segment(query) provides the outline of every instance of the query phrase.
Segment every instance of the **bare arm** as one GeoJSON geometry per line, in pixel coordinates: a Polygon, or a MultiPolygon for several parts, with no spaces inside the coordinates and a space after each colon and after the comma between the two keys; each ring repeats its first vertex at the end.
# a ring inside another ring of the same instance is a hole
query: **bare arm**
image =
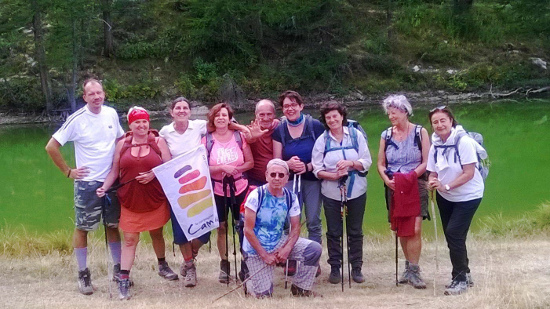
{"type": "Polygon", "coordinates": [[[279,142],[275,140],[273,140],[273,154],[274,158],[282,159],[282,144],[279,142]]]}
{"type": "Polygon", "coordinates": [[[389,178],[385,173],[386,169],[386,158],[385,149],[386,143],[385,139],[381,138],[380,141],[378,156],[377,163],[377,169],[379,174],[381,178],[384,182],[386,186],[393,190],[395,190],[395,183],[393,179],[391,181],[389,178]]]}
{"type": "Polygon", "coordinates": [[[301,226],[300,221],[300,216],[299,215],[290,218],[291,230],[288,238],[286,242],[280,249],[276,250],[275,254],[277,258],[277,262],[281,263],[286,261],[289,255],[297,241],[299,237],[300,233],[301,226]]]}
{"type": "Polygon", "coordinates": [[[96,190],[96,194],[100,197],[104,196],[107,190],[109,189],[119,176],[120,168],[120,160],[121,150],[125,140],[119,140],[116,146],[111,169],[104,182],[102,186],[96,190]]]}
{"type": "Polygon", "coordinates": [[[63,157],[60,151],[61,145],[56,139],[52,137],[48,142],[45,148],[46,151],[49,155],[55,164],[63,174],[70,178],[75,179],[79,179],[83,178],[89,174],[88,168],[84,167],[74,169],[70,168],[63,157]]]}
{"type": "Polygon", "coordinates": [[[422,136],[422,163],[415,169],[415,173],[416,173],[418,177],[422,176],[426,171],[427,162],[428,158],[430,145],[430,141],[428,133],[426,129],[422,128],[421,132],[422,136]]]}
{"type": "Polygon", "coordinates": [[[476,163],[467,164],[462,166],[462,173],[456,178],[452,181],[446,184],[442,184],[437,177],[437,173],[430,173],[429,180],[429,188],[431,189],[435,188],[439,191],[445,191],[445,185],[448,185],[451,190],[461,186],[471,180],[474,176],[475,171],[476,167],[475,168],[476,163]]]}

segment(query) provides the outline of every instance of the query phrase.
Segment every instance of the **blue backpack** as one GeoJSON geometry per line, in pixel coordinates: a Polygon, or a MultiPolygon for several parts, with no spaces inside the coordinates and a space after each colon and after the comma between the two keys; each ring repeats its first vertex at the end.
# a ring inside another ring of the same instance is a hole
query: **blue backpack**
{"type": "MultiPolygon", "coordinates": [[[[484,148],[484,140],[482,134],[475,132],[468,132],[457,135],[455,144],[451,145],[444,145],[434,146],[435,150],[434,155],[434,160],[437,164],[437,152],[439,149],[443,149],[443,156],[449,147],[454,149],[454,161],[459,163],[462,166],[460,155],[458,148],[460,141],[463,137],[467,135],[471,138],[477,143],[484,148]]],[[[491,164],[490,160],[488,158],[482,159],[480,155],[480,152],[476,152],[478,160],[477,168],[482,176],[483,181],[485,181],[489,173],[489,168],[491,164]]]]}
{"type": "MultiPolygon", "coordinates": [[[[323,154],[323,159],[328,152],[334,151],[341,150],[345,159],[346,159],[344,150],[349,149],[354,149],[358,154],[359,148],[357,137],[360,132],[364,137],[367,143],[367,136],[365,131],[357,121],[353,120],[347,120],[348,124],[347,124],[350,135],[352,142],[352,146],[343,146],[331,147],[331,139],[329,135],[328,130],[324,132],[325,144],[325,148],[323,154]]],[[[356,170],[350,171],[350,183],[348,189],[347,195],[350,197],[354,182],[354,179],[356,174],[361,177],[367,177],[368,171],[364,172],[360,172],[356,170]]]]}

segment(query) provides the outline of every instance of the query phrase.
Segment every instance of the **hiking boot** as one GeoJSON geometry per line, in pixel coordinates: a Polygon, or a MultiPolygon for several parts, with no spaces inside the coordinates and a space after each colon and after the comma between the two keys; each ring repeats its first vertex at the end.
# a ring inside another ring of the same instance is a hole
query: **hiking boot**
{"type": "Polygon", "coordinates": [[[128,300],[131,298],[130,289],[130,282],[129,278],[124,278],[126,279],[121,279],[118,281],[119,293],[119,299],[122,300],[128,300]]]}
{"type": "Polygon", "coordinates": [[[361,271],[361,268],[357,268],[359,267],[355,268],[352,268],[351,273],[352,280],[357,283],[362,283],[366,280],[365,279],[361,271]]]}
{"type": "Polygon", "coordinates": [[[171,270],[173,269],[171,269],[166,261],[162,261],[159,265],[158,264],[159,268],[158,272],[159,276],[160,276],[167,280],[173,281],[174,280],[178,280],[178,275],[171,270]]]}
{"type": "Polygon", "coordinates": [[[336,266],[331,266],[331,271],[329,276],[328,281],[333,284],[337,284],[341,282],[341,277],[340,268],[336,266]]]}
{"type": "Polygon", "coordinates": [[[409,261],[405,261],[405,269],[398,282],[398,283],[403,284],[409,283],[409,275],[410,277],[409,268],[409,261]]]}
{"type": "Polygon", "coordinates": [[[419,289],[425,289],[426,285],[420,275],[420,270],[419,266],[414,264],[410,264],[409,275],[408,280],[409,278],[409,282],[414,288],[419,289]]]}
{"type": "Polygon", "coordinates": [[[238,276],[241,282],[244,282],[249,276],[249,271],[247,266],[245,262],[246,261],[241,261],[241,269],[238,274],[238,276]]]}
{"type": "Polygon", "coordinates": [[[321,274],[321,268],[322,267],[318,266],[315,276],[315,277],[319,277],[321,274]]]}
{"type": "MultiPolygon", "coordinates": [[[[112,281],[116,282],[118,283],[120,279],[121,264],[115,264],[113,267],[113,274],[112,281]]],[[[129,279],[130,285],[131,286],[135,285],[134,284],[133,280],[129,279]]]]}
{"type": "Polygon", "coordinates": [[[444,293],[446,295],[458,295],[463,293],[467,291],[468,287],[468,285],[466,281],[461,281],[453,280],[444,293]]]}
{"type": "Polygon", "coordinates": [[[319,293],[315,292],[311,290],[307,290],[300,288],[293,284],[291,286],[291,292],[293,296],[298,297],[317,297],[322,298],[323,296],[319,293]]]}
{"type": "Polygon", "coordinates": [[[90,272],[88,268],[78,272],[78,285],[80,293],[84,294],[85,295],[89,295],[93,294],[93,285],[92,285],[90,272]]]}
{"type": "Polygon", "coordinates": [[[229,274],[230,276],[230,262],[227,260],[221,260],[220,263],[220,271],[219,276],[218,278],[220,283],[229,283],[230,279],[229,274]]]}
{"type": "Polygon", "coordinates": [[[185,262],[185,263],[182,268],[182,272],[185,271],[184,282],[184,286],[187,287],[192,287],[196,286],[196,267],[193,261],[193,260],[185,262]]]}
{"type": "MultiPolygon", "coordinates": [[[[468,287],[473,287],[474,285],[474,283],[472,278],[471,273],[466,273],[466,280],[468,287]]],[[[445,288],[449,288],[450,286],[450,284],[446,285],[445,284],[445,288]]]]}

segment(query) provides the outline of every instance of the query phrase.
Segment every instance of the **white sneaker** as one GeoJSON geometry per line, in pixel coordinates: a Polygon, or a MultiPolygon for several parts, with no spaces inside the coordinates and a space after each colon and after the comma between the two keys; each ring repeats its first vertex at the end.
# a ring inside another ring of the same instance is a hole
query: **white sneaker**
{"type": "Polygon", "coordinates": [[[453,280],[444,293],[446,295],[459,295],[467,291],[468,287],[468,285],[466,281],[459,281],[453,280]]]}

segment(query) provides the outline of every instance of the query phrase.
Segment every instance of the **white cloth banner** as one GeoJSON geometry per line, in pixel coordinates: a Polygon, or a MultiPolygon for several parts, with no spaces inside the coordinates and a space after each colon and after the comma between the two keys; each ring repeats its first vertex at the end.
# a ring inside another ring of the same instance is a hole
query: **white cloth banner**
{"type": "Polygon", "coordinates": [[[188,240],[194,239],[218,227],[219,223],[217,215],[207,160],[206,150],[203,144],[163,164],[152,169],[160,183],[167,197],[173,212],[185,235],[188,240]]]}

